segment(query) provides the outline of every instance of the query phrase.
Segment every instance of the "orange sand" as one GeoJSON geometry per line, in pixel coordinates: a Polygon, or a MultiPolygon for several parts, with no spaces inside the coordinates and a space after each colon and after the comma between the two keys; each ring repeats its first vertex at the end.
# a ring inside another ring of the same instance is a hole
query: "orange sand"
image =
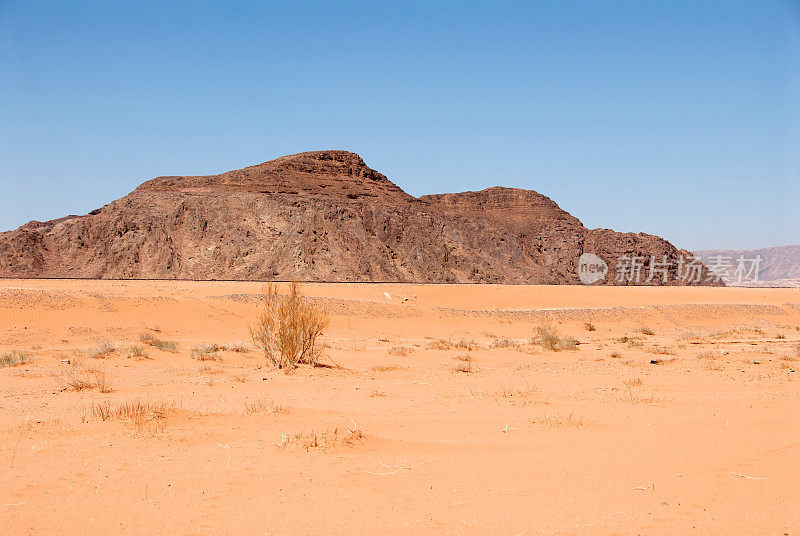
{"type": "Polygon", "coordinates": [[[325,338],[328,368],[301,368],[289,375],[268,366],[258,351],[221,350],[217,360],[198,361],[190,356],[192,345],[248,343],[248,324],[255,316],[259,283],[2,280],[0,284],[0,354],[20,349],[33,358],[31,363],[0,368],[0,534],[404,534],[796,534],[800,529],[800,371],[800,289],[545,287],[371,284],[313,284],[305,292],[330,311],[333,323],[325,338]],[[578,350],[546,351],[529,340],[544,323],[579,341],[578,350]],[[177,353],[145,346],[148,357],[127,356],[143,332],[178,343],[177,353]],[[103,421],[103,412],[135,401],[148,408],[139,420],[118,414],[103,421]],[[111,391],[68,389],[72,380],[104,377],[111,391]],[[96,358],[92,349],[106,341],[115,351],[96,358]],[[454,371],[456,366],[472,367],[472,373],[454,371]]]}

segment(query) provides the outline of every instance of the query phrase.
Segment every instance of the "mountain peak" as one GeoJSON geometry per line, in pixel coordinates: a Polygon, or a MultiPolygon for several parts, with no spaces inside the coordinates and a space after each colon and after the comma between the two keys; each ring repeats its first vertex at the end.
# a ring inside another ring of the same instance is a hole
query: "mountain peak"
{"type": "Polygon", "coordinates": [[[280,195],[319,195],[349,199],[365,199],[374,198],[386,201],[393,198],[402,201],[407,201],[413,198],[381,174],[368,166],[358,154],[342,150],[323,150],[304,152],[280,157],[269,161],[216,175],[194,176],[169,176],[155,178],[140,185],[136,191],[169,191],[191,193],[220,193],[241,192],[280,195]]]}

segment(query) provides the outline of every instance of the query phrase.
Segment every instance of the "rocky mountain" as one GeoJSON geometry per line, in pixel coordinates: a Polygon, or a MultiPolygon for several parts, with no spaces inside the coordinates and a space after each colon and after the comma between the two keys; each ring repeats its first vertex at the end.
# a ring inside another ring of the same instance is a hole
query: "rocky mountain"
{"type": "Polygon", "coordinates": [[[719,266],[728,277],[728,284],[732,286],[764,286],[787,287],[800,287],[800,245],[789,245],[776,247],[746,250],[703,250],[694,252],[704,263],[715,266],[719,266]],[[750,277],[742,277],[740,282],[736,271],[739,266],[740,257],[743,263],[743,275],[746,276],[754,262],[757,263],[757,280],[750,277]]]}
{"type": "MultiPolygon", "coordinates": [[[[608,272],[597,284],[635,284],[625,258],[646,259],[640,283],[645,282],[649,260],[653,257],[670,265],[669,271],[646,284],[687,284],[678,277],[677,264],[690,255],[658,237],[646,234],[618,233],[605,229],[590,230],[548,198],[533,191],[496,187],[481,191],[412,197],[368,165],[356,154],[343,151],[317,151],[292,155],[238,170],[210,176],[161,177],[145,182],[130,194],[84,216],[71,216],[46,222],[32,221],[16,230],[0,233],[0,277],[164,278],[187,279],[448,282],[579,284],[578,261],[583,253],[594,253],[608,264],[608,272]]],[[[708,284],[703,266],[700,280],[689,284],[708,284]]]]}

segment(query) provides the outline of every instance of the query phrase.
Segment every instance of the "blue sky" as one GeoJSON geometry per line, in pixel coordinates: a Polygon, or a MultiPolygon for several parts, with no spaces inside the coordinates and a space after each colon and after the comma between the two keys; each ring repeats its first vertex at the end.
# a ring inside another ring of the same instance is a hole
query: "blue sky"
{"type": "Polygon", "coordinates": [[[479,189],[494,185],[531,188],[549,196],[588,226],[655,233],[686,249],[749,248],[800,242],[800,1],[706,1],[400,2],[278,2],[49,2],[0,0],[0,231],[29,222],[85,213],[127,193],[143,181],[159,175],[215,173],[306,150],[333,148],[352,150],[412,195],[479,189]]]}

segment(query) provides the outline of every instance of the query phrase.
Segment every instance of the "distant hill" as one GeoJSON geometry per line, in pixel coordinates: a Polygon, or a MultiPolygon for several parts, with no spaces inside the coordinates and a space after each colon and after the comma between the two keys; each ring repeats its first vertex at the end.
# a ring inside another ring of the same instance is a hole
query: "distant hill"
{"type": "MultiPolygon", "coordinates": [[[[300,153],[213,176],[164,176],[143,183],[132,193],[84,216],[70,216],[47,222],[32,221],[14,231],[0,233],[0,277],[164,278],[168,279],[444,282],[579,284],[579,257],[590,252],[607,264],[607,273],[596,284],[631,284],[631,279],[616,279],[618,258],[666,259],[672,268],[647,284],[684,285],[675,268],[689,254],[657,236],[640,233],[619,233],[606,229],[590,230],[548,198],[534,191],[496,187],[481,191],[413,197],[367,165],[357,154],[334,150],[300,153]]],[[[704,276],[691,284],[709,284],[704,276]]]]}
{"type": "Polygon", "coordinates": [[[744,281],[740,283],[735,278],[727,283],[732,286],[767,286],[800,287],[800,244],[748,250],[703,250],[694,252],[706,265],[712,265],[719,257],[730,258],[734,268],[739,258],[752,259],[761,258],[758,274],[759,282],[752,282],[744,281]]]}

